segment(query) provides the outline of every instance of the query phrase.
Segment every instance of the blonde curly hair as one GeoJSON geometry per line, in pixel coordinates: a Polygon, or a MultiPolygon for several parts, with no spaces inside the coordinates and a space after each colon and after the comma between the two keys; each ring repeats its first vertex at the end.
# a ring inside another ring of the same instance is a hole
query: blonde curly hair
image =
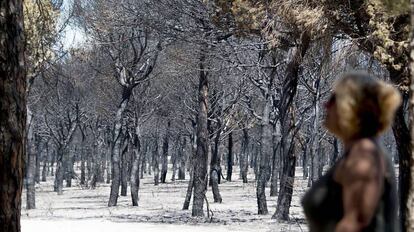
{"type": "Polygon", "coordinates": [[[334,92],[338,119],[338,127],[339,131],[330,131],[341,137],[347,139],[351,138],[372,137],[378,136],[389,128],[393,121],[395,112],[401,103],[401,97],[398,91],[392,85],[373,77],[364,72],[356,71],[344,75],[342,79],[337,82],[334,88],[334,92]]]}

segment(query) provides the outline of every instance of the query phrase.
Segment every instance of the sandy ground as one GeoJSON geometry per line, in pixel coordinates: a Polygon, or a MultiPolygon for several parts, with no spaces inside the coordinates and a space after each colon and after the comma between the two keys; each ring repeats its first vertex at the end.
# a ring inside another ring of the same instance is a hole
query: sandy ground
{"type": "Polygon", "coordinates": [[[307,231],[302,210],[299,201],[306,188],[306,181],[302,180],[301,170],[297,168],[297,177],[295,181],[295,191],[290,211],[291,221],[286,223],[279,223],[270,218],[275,209],[277,197],[267,197],[268,203],[269,215],[257,215],[256,197],[254,175],[249,175],[249,183],[243,184],[239,179],[237,168],[233,176],[234,181],[230,182],[224,181],[220,186],[220,190],[223,200],[221,204],[213,203],[211,188],[208,189],[207,196],[212,214],[212,218],[191,218],[191,211],[181,211],[187,187],[187,180],[171,182],[168,177],[169,183],[154,186],[152,176],[147,176],[142,180],[139,195],[139,207],[132,207],[129,191],[127,196],[120,196],[117,207],[106,207],[109,196],[110,186],[106,184],[100,184],[95,190],[82,188],[77,181],[73,181],[73,187],[64,189],[64,194],[59,196],[53,190],[53,180],[50,176],[47,182],[42,182],[36,186],[36,210],[25,210],[25,197],[23,197],[22,222],[22,232],[78,232],[85,231],[89,232],[124,231],[183,231],[213,231],[217,232],[228,231],[307,231]]]}

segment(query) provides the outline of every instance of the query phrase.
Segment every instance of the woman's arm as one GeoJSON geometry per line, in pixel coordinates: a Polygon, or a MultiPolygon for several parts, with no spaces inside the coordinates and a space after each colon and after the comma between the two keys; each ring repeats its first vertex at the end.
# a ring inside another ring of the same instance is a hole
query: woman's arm
{"type": "Polygon", "coordinates": [[[349,155],[345,161],[340,174],[340,181],[343,187],[343,199],[344,215],[342,219],[337,225],[336,232],[357,232],[369,225],[377,207],[377,205],[381,195],[382,184],[381,177],[380,164],[375,156],[376,148],[372,141],[367,139],[363,139],[354,144],[349,155]]]}

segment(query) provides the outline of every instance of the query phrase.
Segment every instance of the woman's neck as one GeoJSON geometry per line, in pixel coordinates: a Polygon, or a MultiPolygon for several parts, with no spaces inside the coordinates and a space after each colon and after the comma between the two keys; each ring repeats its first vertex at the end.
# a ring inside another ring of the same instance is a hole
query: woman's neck
{"type": "MultiPolygon", "coordinates": [[[[357,138],[343,139],[342,142],[344,145],[344,150],[346,151],[350,151],[351,147],[352,149],[353,144],[359,140],[366,138],[368,138],[368,137],[363,137],[359,137],[357,138]]],[[[370,138],[370,139],[374,139],[375,141],[376,137],[369,137],[370,138]]]]}

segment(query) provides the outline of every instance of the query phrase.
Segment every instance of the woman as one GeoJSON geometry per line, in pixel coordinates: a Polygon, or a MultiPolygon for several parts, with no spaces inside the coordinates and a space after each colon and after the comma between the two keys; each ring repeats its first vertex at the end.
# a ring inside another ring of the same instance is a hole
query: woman
{"type": "Polygon", "coordinates": [[[391,232],[398,231],[397,224],[397,207],[394,171],[392,163],[388,157],[383,153],[377,142],[377,137],[389,128],[393,120],[394,114],[401,102],[401,98],[397,90],[390,85],[363,73],[351,73],[346,75],[338,82],[330,99],[326,104],[326,113],[325,126],[329,131],[342,140],[345,152],[332,168],[311,187],[302,199],[304,210],[311,232],[344,232],[377,231],[391,232]]]}

